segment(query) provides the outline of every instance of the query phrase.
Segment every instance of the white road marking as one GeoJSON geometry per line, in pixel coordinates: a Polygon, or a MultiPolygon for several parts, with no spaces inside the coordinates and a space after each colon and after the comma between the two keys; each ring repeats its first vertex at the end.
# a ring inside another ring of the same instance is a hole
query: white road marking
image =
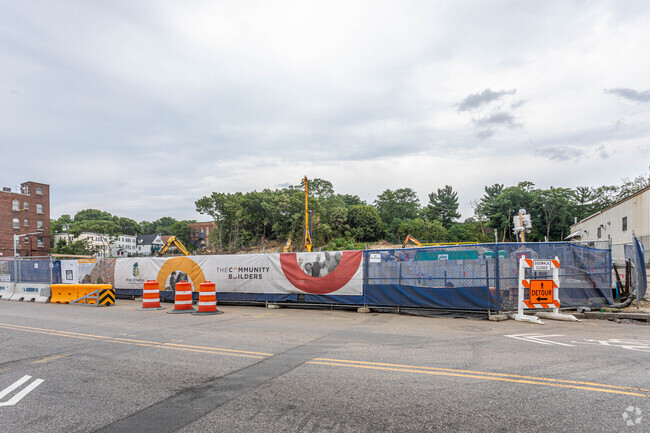
{"type": "Polygon", "coordinates": [[[569,347],[575,347],[574,345],[552,341],[545,339],[552,337],[563,337],[563,335],[554,335],[532,334],[516,334],[514,335],[504,335],[507,337],[524,341],[532,342],[545,345],[559,345],[569,347]]]}
{"type": "MultiPolygon", "coordinates": [[[[15,395],[9,400],[5,402],[0,403],[0,407],[7,406],[12,406],[19,402],[23,398],[41,384],[45,380],[41,379],[35,379],[32,383],[15,395]]],[[[26,375],[20,379],[13,384],[1,391],[0,392],[0,399],[4,397],[30,380],[33,377],[26,375]]]]}
{"type": "Polygon", "coordinates": [[[572,341],[573,343],[615,347],[631,350],[639,351],[644,352],[650,352],[650,340],[634,340],[616,339],[602,340],[586,339],[583,341],[572,341]]]}

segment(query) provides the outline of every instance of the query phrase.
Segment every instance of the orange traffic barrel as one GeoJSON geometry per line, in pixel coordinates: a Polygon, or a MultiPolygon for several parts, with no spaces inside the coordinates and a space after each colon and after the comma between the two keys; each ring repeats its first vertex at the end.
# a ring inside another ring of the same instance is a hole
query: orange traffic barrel
{"type": "Polygon", "coordinates": [[[154,280],[148,280],[143,284],[142,307],[138,310],[160,310],[165,308],[160,306],[160,294],[159,283],[154,280]]]}
{"type": "Polygon", "coordinates": [[[200,284],[199,289],[198,311],[191,314],[198,315],[207,315],[220,314],[224,312],[218,311],[216,305],[216,288],[215,284],[209,281],[200,284]]]}
{"type": "Polygon", "coordinates": [[[194,311],[194,309],[192,306],[192,285],[188,282],[184,281],[176,282],[175,291],[175,298],[174,309],[167,312],[168,313],[190,313],[194,311]]]}

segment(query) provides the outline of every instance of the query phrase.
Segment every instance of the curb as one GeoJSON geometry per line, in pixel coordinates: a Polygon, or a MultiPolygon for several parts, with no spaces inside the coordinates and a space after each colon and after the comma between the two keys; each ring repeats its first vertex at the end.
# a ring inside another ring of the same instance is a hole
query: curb
{"type": "Polygon", "coordinates": [[[618,320],[627,319],[639,320],[641,321],[650,322],[650,314],[644,313],[619,313],[583,312],[585,318],[590,319],[609,320],[620,319],[618,320]]]}

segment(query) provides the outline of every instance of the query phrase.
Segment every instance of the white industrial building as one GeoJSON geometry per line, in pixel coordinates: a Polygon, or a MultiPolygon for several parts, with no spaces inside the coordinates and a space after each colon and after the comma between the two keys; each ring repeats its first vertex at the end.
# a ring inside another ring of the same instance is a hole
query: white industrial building
{"type": "Polygon", "coordinates": [[[645,251],[646,263],[650,258],[650,209],[650,186],[649,186],[582,220],[571,226],[571,233],[567,239],[585,241],[607,241],[611,244],[613,260],[623,258],[623,245],[633,243],[633,234],[640,239],[645,251]]]}

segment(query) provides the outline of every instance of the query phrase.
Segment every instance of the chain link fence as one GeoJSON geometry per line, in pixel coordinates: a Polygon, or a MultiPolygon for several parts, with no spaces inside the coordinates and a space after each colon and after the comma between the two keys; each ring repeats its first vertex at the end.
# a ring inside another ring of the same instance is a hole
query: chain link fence
{"type": "Polygon", "coordinates": [[[49,257],[33,257],[7,258],[0,260],[0,282],[25,283],[47,283],[52,284],[61,282],[60,260],[53,260],[49,257]]]}
{"type": "Polygon", "coordinates": [[[506,243],[502,244],[483,244],[366,251],[366,267],[364,287],[364,296],[371,305],[398,305],[414,307],[507,311],[516,309],[518,300],[518,263],[521,258],[540,259],[551,259],[558,257],[560,261],[560,301],[562,306],[605,305],[612,303],[611,251],[607,249],[592,248],[566,243],[506,243]]]}

